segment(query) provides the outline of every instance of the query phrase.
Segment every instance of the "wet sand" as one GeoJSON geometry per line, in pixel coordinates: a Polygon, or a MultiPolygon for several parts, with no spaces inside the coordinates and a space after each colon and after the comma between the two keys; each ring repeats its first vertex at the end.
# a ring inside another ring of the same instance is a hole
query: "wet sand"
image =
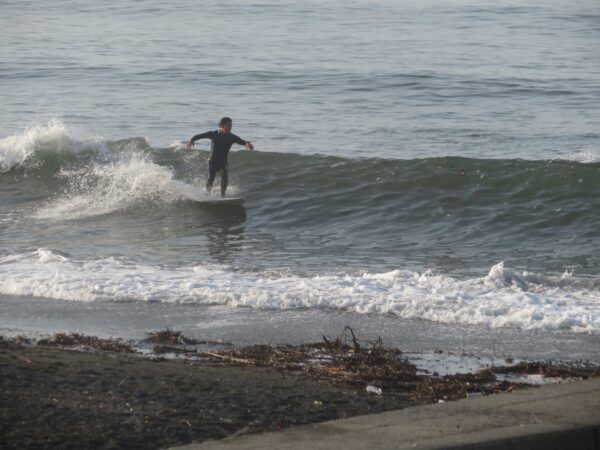
{"type": "Polygon", "coordinates": [[[29,449],[58,448],[62,449],[103,448],[151,449],[221,438],[239,433],[276,430],[299,424],[305,424],[403,408],[415,404],[407,395],[375,396],[358,389],[340,387],[325,381],[310,380],[290,372],[257,367],[222,366],[188,361],[152,360],[134,355],[103,352],[86,352],[34,345],[22,345],[0,338],[0,449],[29,449]]]}

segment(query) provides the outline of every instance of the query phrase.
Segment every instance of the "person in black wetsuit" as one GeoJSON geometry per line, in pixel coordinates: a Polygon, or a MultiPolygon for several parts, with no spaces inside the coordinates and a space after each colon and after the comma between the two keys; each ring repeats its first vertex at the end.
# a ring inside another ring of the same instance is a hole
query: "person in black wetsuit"
{"type": "Polygon", "coordinates": [[[188,149],[194,147],[194,141],[205,138],[212,140],[211,151],[208,162],[209,174],[206,186],[207,192],[211,191],[217,173],[220,173],[221,179],[221,194],[224,198],[228,183],[228,154],[231,148],[234,143],[245,146],[249,150],[254,150],[253,145],[248,141],[242,139],[231,132],[232,126],[232,119],[228,117],[223,117],[219,123],[219,129],[215,131],[211,131],[195,135],[190,140],[187,145],[188,149]]]}

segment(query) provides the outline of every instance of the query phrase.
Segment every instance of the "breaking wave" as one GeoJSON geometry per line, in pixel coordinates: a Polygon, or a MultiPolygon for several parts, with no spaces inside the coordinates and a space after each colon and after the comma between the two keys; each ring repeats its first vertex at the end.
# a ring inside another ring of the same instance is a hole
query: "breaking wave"
{"type": "Polygon", "coordinates": [[[462,280],[428,271],[421,273],[405,270],[395,270],[383,273],[331,273],[314,276],[301,276],[268,272],[243,272],[224,266],[197,265],[182,267],[154,266],[123,258],[108,258],[93,260],[78,260],[65,253],[43,248],[29,253],[6,255],[0,259],[0,293],[61,299],[76,301],[163,302],[277,309],[311,308],[342,310],[365,314],[388,314],[403,318],[422,319],[436,322],[547,330],[569,330],[575,332],[600,332],[600,278],[578,278],[566,272],[561,278],[513,271],[500,263],[492,267],[486,276],[462,280]]]}

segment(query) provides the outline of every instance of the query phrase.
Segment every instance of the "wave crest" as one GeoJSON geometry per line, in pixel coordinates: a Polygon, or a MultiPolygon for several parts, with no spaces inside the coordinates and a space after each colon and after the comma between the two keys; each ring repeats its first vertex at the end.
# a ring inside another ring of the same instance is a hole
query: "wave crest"
{"type": "Polygon", "coordinates": [[[186,199],[193,194],[200,196],[204,195],[202,191],[186,183],[176,180],[172,168],[155,164],[142,157],[135,155],[105,164],[94,163],[86,167],[73,170],[62,170],[59,175],[66,179],[70,187],[67,192],[38,209],[32,216],[37,219],[59,219],[64,220],[86,218],[110,213],[146,204],[167,203],[186,199]]]}
{"type": "Polygon", "coordinates": [[[35,125],[27,128],[21,133],[6,137],[0,140],[0,167],[1,171],[7,171],[24,164],[27,160],[31,158],[37,150],[46,147],[50,144],[54,148],[59,148],[69,144],[71,140],[69,136],[69,132],[63,122],[57,119],[53,119],[44,125],[35,125]]]}

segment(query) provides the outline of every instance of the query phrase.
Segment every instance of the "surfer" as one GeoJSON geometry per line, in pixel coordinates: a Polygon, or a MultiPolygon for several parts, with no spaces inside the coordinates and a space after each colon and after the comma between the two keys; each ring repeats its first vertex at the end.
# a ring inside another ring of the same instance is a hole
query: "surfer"
{"type": "Polygon", "coordinates": [[[228,154],[233,144],[244,145],[247,150],[254,150],[253,145],[248,141],[242,139],[231,132],[232,126],[232,119],[228,117],[223,117],[219,123],[219,129],[215,131],[210,131],[193,136],[187,144],[187,148],[193,148],[196,140],[203,139],[211,139],[211,150],[208,162],[208,177],[206,185],[207,192],[211,192],[215,178],[217,173],[220,173],[221,179],[221,196],[225,196],[228,183],[228,154]]]}

